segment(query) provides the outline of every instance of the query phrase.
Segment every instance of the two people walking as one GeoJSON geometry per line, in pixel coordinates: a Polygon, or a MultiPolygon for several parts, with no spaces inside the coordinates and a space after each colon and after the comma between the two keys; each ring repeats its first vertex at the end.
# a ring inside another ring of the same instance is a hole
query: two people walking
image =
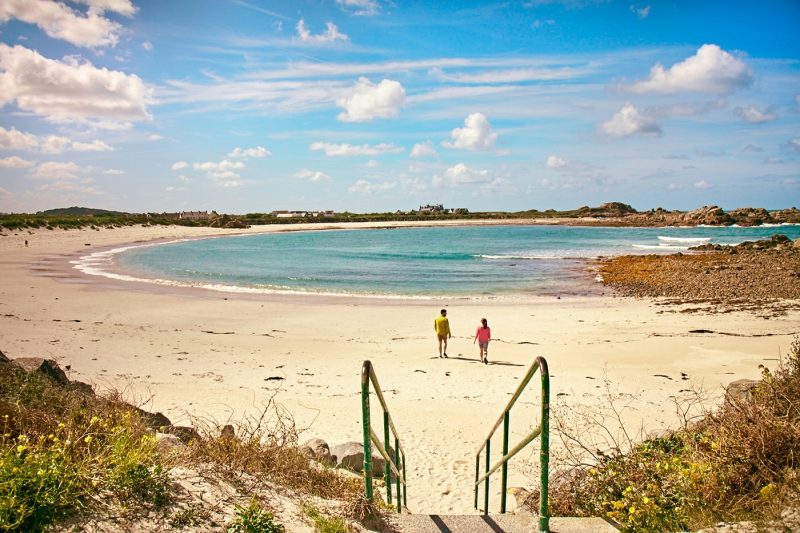
{"type": "MultiPolygon", "coordinates": [[[[446,309],[442,309],[439,316],[434,321],[434,329],[438,338],[439,357],[447,358],[447,346],[448,340],[451,336],[451,333],[446,309]]],[[[481,325],[477,328],[473,343],[478,342],[480,353],[480,361],[488,365],[488,345],[491,338],[491,332],[486,318],[481,318],[481,325]]]]}

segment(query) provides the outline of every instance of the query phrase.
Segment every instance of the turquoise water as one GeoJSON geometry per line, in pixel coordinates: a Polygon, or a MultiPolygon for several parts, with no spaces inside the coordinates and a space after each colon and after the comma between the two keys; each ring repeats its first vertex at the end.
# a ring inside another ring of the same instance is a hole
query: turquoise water
{"type": "Polygon", "coordinates": [[[542,295],[570,293],[583,294],[602,290],[590,271],[586,260],[600,256],[645,253],[673,253],[704,242],[731,244],[767,237],[778,232],[793,238],[800,238],[800,225],[775,227],[739,228],[735,227],[661,228],[597,228],[554,226],[478,226],[287,232],[175,242],[157,246],[132,247],[114,255],[115,264],[136,278],[170,280],[177,283],[234,291],[277,291],[392,296],[476,296],[526,294],[542,295]]]}

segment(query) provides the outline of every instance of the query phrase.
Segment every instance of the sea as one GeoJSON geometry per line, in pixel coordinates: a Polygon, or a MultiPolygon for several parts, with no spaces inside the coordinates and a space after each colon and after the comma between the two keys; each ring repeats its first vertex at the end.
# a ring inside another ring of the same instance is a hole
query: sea
{"type": "Polygon", "coordinates": [[[707,243],[733,244],[767,238],[780,232],[792,239],[800,238],[800,224],[748,227],[622,228],[520,225],[423,227],[376,229],[305,231],[241,235],[126,246],[85,256],[74,262],[76,268],[90,274],[154,284],[194,287],[233,293],[298,293],[390,298],[464,297],[471,298],[596,294],[605,290],[593,271],[594,259],[619,255],[688,252],[689,247],[707,243]]]}

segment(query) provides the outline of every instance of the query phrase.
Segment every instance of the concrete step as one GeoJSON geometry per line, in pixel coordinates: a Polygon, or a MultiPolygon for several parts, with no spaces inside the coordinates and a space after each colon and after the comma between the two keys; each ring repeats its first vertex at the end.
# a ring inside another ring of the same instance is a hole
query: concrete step
{"type": "MultiPolygon", "coordinates": [[[[525,513],[514,514],[470,515],[436,515],[406,514],[392,515],[388,521],[398,532],[405,533],[523,533],[533,533],[538,531],[538,517],[525,513]]],[[[616,533],[618,529],[603,519],[595,518],[550,517],[550,531],[554,533],[616,533]]]]}

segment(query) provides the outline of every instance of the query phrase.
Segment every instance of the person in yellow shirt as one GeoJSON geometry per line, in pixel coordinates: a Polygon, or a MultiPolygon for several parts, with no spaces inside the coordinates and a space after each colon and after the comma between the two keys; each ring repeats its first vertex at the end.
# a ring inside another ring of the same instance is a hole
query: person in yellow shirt
{"type": "Polygon", "coordinates": [[[439,353],[439,357],[447,358],[448,357],[446,352],[448,339],[451,335],[446,309],[442,309],[440,312],[440,316],[436,317],[434,321],[434,329],[438,339],[439,353]]]}

